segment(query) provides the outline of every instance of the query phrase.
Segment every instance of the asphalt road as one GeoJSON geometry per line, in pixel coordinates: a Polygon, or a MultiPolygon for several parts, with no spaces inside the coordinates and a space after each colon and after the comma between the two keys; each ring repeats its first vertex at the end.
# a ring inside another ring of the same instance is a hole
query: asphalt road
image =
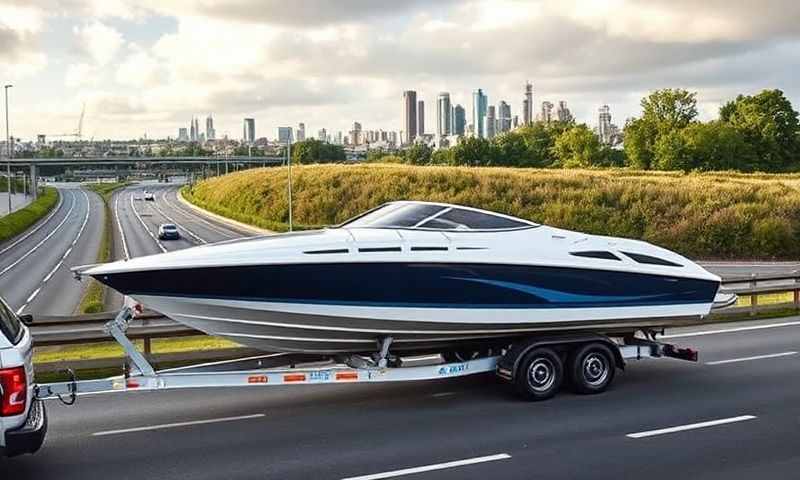
{"type": "MultiPolygon", "coordinates": [[[[756,329],[673,338],[672,342],[700,349],[700,364],[671,360],[632,361],[608,392],[594,396],[580,396],[565,392],[544,403],[523,403],[491,375],[415,383],[332,386],[306,386],[116,394],[82,397],[73,408],[49,401],[50,431],[44,449],[36,455],[0,461],[0,478],[121,479],[135,478],[192,479],[341,479],[461,461],[484,461],[406,476],[419,479],[549,478],[691,478],[696,479],[795,478],[800,464],[798,433],[800,410],[800,354],[800,318],[755,323],[756,329]],[[669,433],[660,430],[694,424],[694,429],[669,433]],[[724,420],[727,424],[702,427],[702,422],[724,420]],[[747,358],[779,354],[772,358],[747,358]],[[768,325],[795,322],[781,327],[768,325]]],[[[743,326],[738,324],[715,327],[719,331],[743,326]]]]}
{"type": "Polygon", "coordinates": [[[73,266],[95,262],[101,238],[105,213],[101,199],[97,194],[82,189],[76,185],[58,187],[60,194],[60,202],[48,216],[19,237],[0,245],[0,293],[15,310],[41,315],[71,315],[78,305],[84,290],[84,285],[73,280],[69,268],[73,266]]]}

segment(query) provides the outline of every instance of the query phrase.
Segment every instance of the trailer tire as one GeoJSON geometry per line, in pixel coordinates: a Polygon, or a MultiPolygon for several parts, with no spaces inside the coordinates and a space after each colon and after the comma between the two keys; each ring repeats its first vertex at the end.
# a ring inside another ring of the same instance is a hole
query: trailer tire
{"type": "Polygon", "coordinates": [[[609,347],[601,343],[590,343],[580,346],[569,355],[568,370],[572,389],[578,394],[594,394],[604,392],[614,379],[616,367],[615,357],[609,347]]]}
{"type": "Polygon", "coordinates": [[[521,361],[516,371],[515,378],[515,383],[518,393],[524,398],[531,401],[539,401],[549,399],[557,393],[563,381],[564,370],[562,361],[557,353],[548,347],[539,347],[528,352],[521,361]]]}

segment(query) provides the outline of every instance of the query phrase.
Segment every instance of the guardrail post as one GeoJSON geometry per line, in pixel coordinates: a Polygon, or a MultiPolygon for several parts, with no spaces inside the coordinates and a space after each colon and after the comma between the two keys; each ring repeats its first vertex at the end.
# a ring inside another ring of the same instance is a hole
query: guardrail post
{"type": "Polygon", "coordinates": [[[791,273],[796,277],[794,278],[795,288],[793,292],[794,296],[793,301],[794,299],[794,306],[795,310],[800,310],[800,284],[800,271],[795,270],[791,273]]]}
{"type": "Polygon", "coordinates": [[[150,337],[145,337],[143,340],[143,351],[145,356],[148,360],[151,359],[152,350],[151,339],[150,337]]]}
{"type": "MultiPolygon", "coordinates": [[[[750,316],[755,316],[757,311],[758,303],[758,292],[753,291],[750,296],[750,316]]],[[[757,276],[756,272],[751,274],[750,286],[752,290],[755,290],[757,283],[757,276]]]]}

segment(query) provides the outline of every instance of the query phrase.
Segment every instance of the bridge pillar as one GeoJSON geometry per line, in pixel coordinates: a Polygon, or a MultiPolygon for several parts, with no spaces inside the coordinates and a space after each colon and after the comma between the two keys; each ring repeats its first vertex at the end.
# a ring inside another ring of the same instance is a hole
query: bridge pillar
{"type": "Polygon", "coordinates": [[[30,168],[31,186],[31,192],[33,196],[33,200],[36,200],[38,197],[38,176],[37,167],[35,164],[31,164],[30,168]]]}

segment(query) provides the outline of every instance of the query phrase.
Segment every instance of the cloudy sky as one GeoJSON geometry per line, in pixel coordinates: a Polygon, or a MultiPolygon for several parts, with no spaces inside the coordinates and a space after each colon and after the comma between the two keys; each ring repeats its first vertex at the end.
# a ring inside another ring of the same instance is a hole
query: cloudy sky
{"type": "Polygon", "coordinates": [[[55,134],[73,131],[85,102],[84,136],[97,138],[172,137],[193,116],[214,115],[218,133],[240,138],[242,117],[255,117],[257,136],[277,137],[276,126],[305,122],[308,130],[348,130],[355,120],[369,129],[401,130],[403,89],[415,89],[426,103],[428,131],[433,128],[436,93],[446,91],[470,112],[470,91],[481,86],[493,104],[505,99],[519,115],[525,80],[534,82],[535,102],[566,100],[578,120],[594,125],[598,106],[608,103],[616,124],[639,112],[639,99],[650,90],[664,87],[684,87],[698,92],[703,117],[715,117],[719,104],[739,93],[753,93],[765,88],[781,88],[800,109],[800,3],[796,0],[140,0],[0,0],[0,82],[11,83],[12,133],[31,140],[37,133],[55,134]]]}

